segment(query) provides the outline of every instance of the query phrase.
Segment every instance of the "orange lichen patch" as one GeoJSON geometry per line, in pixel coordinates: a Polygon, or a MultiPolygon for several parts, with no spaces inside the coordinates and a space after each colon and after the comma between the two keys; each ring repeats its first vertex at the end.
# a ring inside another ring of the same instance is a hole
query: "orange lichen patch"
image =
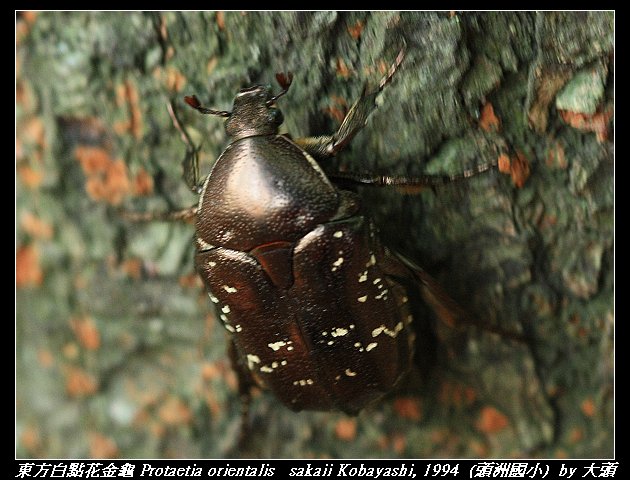
{"type": "Polygon", "coordinates": [[[572,443],[577,443],[583,440],[584,438],[584,431],[582,428],[576,427],[569,432],[569,441],[572,443]]]}
{"type": "Polygon", "coordinates": [[[119,268],[129,277],[136,280],[140,279],[142,271],[142,260],[137,258],[130,258],[132,259],[127,259],[122,262],[119,268]]]}
{"type": "Polygon", "coordinates": [[[81,368],[73,366],[70,366],[66,368],[65,376],[66,374],[66,390],[69,396],[77,398],[93,395],[98,390],[98,383],[95,377],[81,368]]]}
{"type": "Polygon", "coordinates": [[[219,378],[223,375],[220,367],[216,363],[210,362],[204,362],[201,368],[201,376],[204,381],[208,381],[219,378]]]}
{"type": "Polygon", "coordinates": [[[225,28],[225,13],[222,11],[218,11],[216,14],[216,23],[219,30],[223,31],[225,28]]]}
{"type": "Polygon", "coordinates": [[[347,28],[350,35],[354,40],[356,40],[360,38],[362,31],[364,27],[364,23],[359,20],[357,20],[354,25],[348,26],[347,28]]]}
{"type": "Polygon", "coordinates": [[[29,11],[21,12],[21,17],[17,19],[16,24],[16,45],[19,45],[23,39],[27,36],[37,16],[37,12],[29,11]]]}
{"type": "MultiPolygon", "coordinates": [[[[187,80],[183,73],[173,66],[167,66],[165,69],[161,68],[156,68],[154,72],[154,77],[164,84],[168,90],[175,92],[180,92],[186,83],[187,80]]],[[[119,127],[124,131],[125,124],[121,123],[119,127]]]]}
{"type": "Polygon", "coordinates": [[[80,163],[83,170],[86,176],[99,175],[106,171],[112,162],[112,160],[109,154],[105,149],[99,147],[81,146],[75,148],[75,156],[80,163]]]}
{"type": "Polygon", "coordinates": [[[117,134],[122,134],[129,131],[134,137],[139,139],[142,135],[143,124],[142,119],[142,113],[139,104],[139,94],[135,83],[128,79],[122,84],[117,85],[116,90],[116,104],[121,107],[127,105],[129,112],[129,119],[126,121],[116,122],[113,127],[117,134]]]}
{"type": "Polygon", "coordinates": [[[582,402],[580,407],[584,415],[588,417],[593,417],[595,413],[596,409],[595,403],[591,397],[587,398],[582,402]]]}
{"type": "Polygon", "coordinates": [[[522,152],[516,151],[516,156],[512,158],[511,167],[511,172],[512,180],[517,188],[522,188],[530,174],[530,169],[528,161],[522,152]]]}
{"type": "Polygon", "coordinates": [[[338,58],[337,61],[337,66],[336,70],[337,74],[344,78],[348,78],[351,74],[351,70],[348,67],[345,62],[342,58],[338,58]]]}
{"type": "MultiPolygon", "coordinates": [[[[36,98],[30,84],[24,81],[17,81],[16,84],[16,105],[20,105],[24,111],[30,112],[35,109],[36,102],[36,98]]],[[[16,60],[16,68],[19,68],[19,61],[16,60]]]]}
{"type": "Polygon", "coordinates": [[[180,276],[178,280],[179,285],[184,288],[190,288],[195,289],[199,288],[203,285],[200,276],[195,272],[191,272],[191,273],[180,276]]]}
{"type": "Polygon", "coordinates": [[[471,450],[475,455],[476,457],[481,458],[485,458],[489,456],[489,447],[486,445],[478,441],[474,440],[472,440],[469,445],[471,450]]]}
{"type": "Polygon", "coordinates": [[[337,421],[335,425],[335,435],[341,440],[346,441],[350,441],[356,438],[357,428],[357,423],[356,419],[352,418],[344,418],[337,421]]]}
{"type": "Polygon", "coordinates": [[[38,12],[32,11],[23,11],[22,13],[22,17],[27,24],[32,25],[35,21],[38,15],[38,12]]]}
{"type": "Polygon", "coordinates": [[[119,456],[119,450],[115,441],[111,438],[96,432],[91,432],[89,435],[89,449],[91,458],[114,458],[119,456]]]}
{"type": "Polygon", "coordinates": [[[26,450],[32,454],[36,454],[41,448],[41,438],[39,430],[36,425],[29,425],[25,427],[20,436],[20,443],[26,450]]]}
{"type": "Polygon", "coordinates": [[[407,444],[407,440],[405,436],[401,434],[394,434],[391,439],[391,444],[392,448],[398,455],[402,455],[406,448],[407,444]]]}
{"type": "Polygon", "coordinates": [[[393,404],[394,411],[401,417],[415,421],[419,421],[422,416],[421,403],[419,398],[411,397],[400,397],[395,400],[393,404]]]}
{"type": "Polygon", "coordinates": [[[43,173],[28,166],[24,165],[17,168],[18,174],[23,184],[27,187],[31,189],[36,189],[41,185],[43,178],[43,173]]]}
{"type": "Polygon", "coordinates": [[[389,69],[390,65],[387,64],[384,60],[380,60],[377,65],[378,66],[378,70],[381,75],[383,75],[387,73],[389,69]]]}
{"type": "Polygon", "coordinates": [[[504,429],[509,423],[507,417],[501,412],[495,408],[490,406],[487,406],[482,409],[480,416],[476,424],[476,428],[480,431],[486,434],[494,434],[504,429]]]}
{"type": "Polygon", "coordinates": [[[565,459],[569,458],[568,453],[563,449],[559,449],[554,452],[554,458],[561,459],[565,459]]]}
{"type": "Polygon", "coordinates": [[[20,223],[22,230],[29,234],[30,236],[47,240],[53,237],[53,227],[48,223],[40,219],[30,212],[26,212],[21,215],[20,223]]]}
{"type": "Polygon", "coordinates": [[[169,396],[159,408],[158,411],[158,417],[167,425],[171,425],[173,426],[187,424],[192,420],[192,411],[182,400],[174,396],[169,396]]]}
{"type": "Polygon", "coordinates": [[[40,348],[37,352],[37,358],[38,362],[42,367],[47,369],[52,367],[55,363],[53,354],[48,349],[40,348]]]}
{"type": "Polygon", "coordinates": [[[324,113],[328,115],[334,119],[338,122],[341,123],[345,117],[347,110],[347,101],[343,98],[335,95],[331,96],[332,104],[331,106],[324,109],[324,113]]]}
{"type": "MultiPolygon", "coordinates": [[[[224,376],[225,382],[229,389],[234,392],[238,391],[238,378],[235,372],[232,368],[224,370],[224,376]]],[[[255,396],[258,390],[254,390],[253,395],[255,396]]]]}
{"type": "Polygon", "coordinates": [[[102,200],[114,205],[119,205],[123,199],[131,190],[131,183],[129,179],[128,170],[126,166],[122,160],[113,160],[107,152],[103,148],[80,146],[75,149],[75,156],[81,164],[83,170],[87,177],[86,186],[86,190],[90,197],[98,201],[102,200]]]}
{"type": "Polygon", "coordinates": [[[553,168],[566,169],[568,165],[565,154],[563,146],[560,142],[556,142],[549,150],[547,155],[546,162],[546,166],[553,168]]]}
{"type": "Polygon", "coordinates": [[[493,108],[492,104],[488,102],[484,106],[482,110],[479,122],[480,128],[487,132],[494,132],[499,131],[500,127],[500,120],[496,115],[493,108]]]}
{"type": "Polygon", "coordinates": [[[522,188],[530,174],[529,162],[522,152],[516,150],[516,154],[510,158],[504,153],[499,156],[498,161],[498,167],[500,172],[502,173],[511,175],[513,182],[517,188],[522,188]]]}
{"type": "Polygon", "coordinates": [[[18,126],[18,134],[25,143],[32,144],[42,147],[46,146],[44,121],[40,117],[32,116],[18,126]]]}
{"type": "Polygon", "coordinates": [[[501,173],[509,174],[510,172],[510,158],[507,154],[503,153],[499,156],[497,164],[498,168],[501,173]]]}
{"type": "Polygon", "coordinates": [[[212,56],[208,61],[206,65],[206,73],[210,76],[218,64],[218,59],[216,56],[212,56]]]}
{"type": "Polygon", "coordinates": [[[476,399],[476,391],[471,387],[449,381],[443,381],[440,387],[439,397],[440,402],[448,406],[454,406],[458,408],[471,405],[476,399]]]}
{"type": "Polygon", "coordinates": [[[127,167],[120,159],[112,162],[103,176],[93,176],[88,178],[86,185],[86,190],[91,197],[95,200],[103,200],[113,205],[119,205],[122,201],[124,197],[130,190],[130,182],[127,173],[127,167]]]}
{"type": "Polygon", "coordinates": [[[42,284],[43,278],[43,273],[39,261],[39,252],[35,244],[20,246],[16,253],[16,287],[38,286],[42,284]]]}
{"type": "Polygon", "coordinates": [[[613,109],[610,108],[604,111],[596,112],[595,114],[591,115],[564,110],[559,110],[562,119],[571,126],[581,131],[592,132],[596,133],[596,138],[600,143],[608,139],[608,124],[613,114],[613,109]]]}
{"type": "Polygon", "coordinates": [[[100,347],[100,333],[93,319],[89,315],[70,319],[70,325],[80,345],[87,350],[98,350],[100,347]]]}

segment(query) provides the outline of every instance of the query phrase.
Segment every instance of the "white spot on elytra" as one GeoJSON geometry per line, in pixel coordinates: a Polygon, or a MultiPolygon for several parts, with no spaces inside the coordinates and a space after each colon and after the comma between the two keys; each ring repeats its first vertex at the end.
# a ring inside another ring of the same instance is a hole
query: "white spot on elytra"
{"type": "Polygon", "coordinates": [[[293,385],[297,385],[301,386],[312,385],[314,384],[314,381],[311,379],[301,379],[293,382],[293,385]]]}
{"type": "Polygon", "coordinates": [[[327,342],[327,345],[333,345],[334,343],[335,342],[331,340],[327,342]]]}
{"type": "Polygon", "coordinates": [[[291,351],[295,348],[292,346],[288,346],[287,349],[289,351],[291,351]]]}
{"type": "Polygon", "coordinates": [[[354,329],[355,327],[355,325],[354,324],[350,324],[349,327],[350,329],[354,329]]]}
{"type": "Polygon", "coordinates": [[[252,370],[254,368],[255,364],[260,363],[260,357],[254,354],[247,354],[248,369],[252,370]]]}
{"type": "Polygon", "coordinates": [[[282,347],[287,345],[287,342],[285,341],[277,341],[279,342],[270,343],[269,342],[268,347],[275,351],[279,350],[282,347]]]}
{"type": "Polygon", "coordinates": [[[360,274],[358,282],[361,283],[367,281],[367,277],[368,273],[367,270],[360,274]]]}
{"type": "Polygon", "coordinates": [[[381,282],[381,278],[380,277],[375,279],[374,278],[373,283],[374,285],[379,284],[377,283],[381,282]]]}
{"type": "Polygon", "coordinates": [[[215,247],[212,246],[212,245],[206,242],[202,239],[201,238],[198,238],[196,239],[197,243],[198,247],[199,246],[201,250],[209,250],[215,247]]]}
{"type": "Polygon", "coordinates": [[[403,328],[403,322],[398,322],[393,330],[389,330],[385,325],[381,325],[372,331],[372,337],[378,337],[382,332],[393,338],[395,338],[398,334],[403,328]]]}
{"type": "Polygon", "coordinates": [[[407,325],[411,324],[413,321],[413,317],[412,315],[408,315],[406,318],[406,321],[407,325]]]}
{"type": "Polygon", "coordinates": [[[354,372],[348,368],[348,369],[345,370],[345,375],[351,377],[358,375],[356,374],[358,373],[354,372]]]}
{"type": "Polygon", "coordinates": [[[368,344],[366,348],[366,352],[367,350],[368,352],[377,347],[378,343],[377,342],[373,342],[369,344],[368,344]]]}
{"type": "Polygon", "coordinates": [[[377,300],[382,298],[382,299],[386,300],[387,298],[386,294],[388,293],[388,289],[384,289],[377,295],[373,298],[377,299],[377,300]]]}
{"type": "Polygon", "coordinates": [[[322,336],[327,336],[328,334],[328,332],[327,331],[323,331],[322,334],[322,336]]]}
{"type": "Polygon", "coordinates": [[[236,333],[240,333],[242,330],[242,328],[240,324],[238,325],[236,325],[235,328],[236,333]]]}
{"type": "Polygon", "coordinates": [[[371,254],[369,261],[366,263],[366,267],[369,267],[376,264],[376,259],[374,254],[371,254]]]}
{"type": "Polygon", "coordinates": [[[216,266],[216,262],[212,261],[209,261],[208,264],[209,267],[213,267],[216,266]]]}
{"type": "Polygon", "coordinates": [[[287,360],[283,360],[279,363],[283,366],[284,366],[288,364],[287,360]]]}
{"type": "Polygon", "coordinates": [[[227,330],[232,333],[236,332],[235,331],[235,330],[231,325],[227,324],[225,326],[226,330],[227,330]]]}
{"type": "Polygon", "coordinates": [[[335,378],[335,380],[338,380],[336,381],[340,380],[341,376],[339,375],[338,374],[335,378]]]}
{"type": "Polygon", "coordinates": [[[261,372],[266,373],[272,373],[273,371],[273,369],[267,366],[262,366],[260,369],[261,372]]]}
{"type": "Polygon", "coordinates": [[[226,314],[229,313],[230,313],[230,307],[228,305],[224,305],[222,308],[222,312],[226,314]]]}
{"type": "Polygon", "coordinates": [[[365,296],[364,296],[357,298],[357,301],[362,303],[366,302],[368,297],[367,296],[366,294],[365,296]]]}
{"type": "Polygon", "coordinates": [[[349,332],[347,329],[343,328],[335,328],[331,333],[333,337],[343,336],[347,334],[349,332]]]}
{"type": "Polygon", "coordinates": [[[228,293],[236,293],[237,291],[237,289],[233,287],[227,285],[223,285],[222,288],[228,293]]]}
{"type": "Polygon", "coordinates": [[[407,296],[403,296],[401,300],[401,304],[402,302],[403,304],[408,302],[408,298],[407,296]]]}
{"type": "Polygon", "coordinates": [[[343,257],[339,257],[334,263],[333,261],[333,266],[331,269],[331,271],[335,271],[341,266],[344,261],[344,259],[343,257]]]}
{"type": "Polygon", "coordinates": [[[214,303],[219,303],[219,299],[211,294],[212,293],[207,294],[209,295],[210,300],[214,303]]]}
{"type": "Polygon", "coordinates": [[[335,232],[334,232],[333,236],[336,238],[341,238],[343,235],[343,231],[337,231],[335,232]]]}
{"type": "Polygon", "coordinates": [[[228,322],[228,319],[226,315],[224,314],[220,314],[220,319],[224,322],[228,322]]]}

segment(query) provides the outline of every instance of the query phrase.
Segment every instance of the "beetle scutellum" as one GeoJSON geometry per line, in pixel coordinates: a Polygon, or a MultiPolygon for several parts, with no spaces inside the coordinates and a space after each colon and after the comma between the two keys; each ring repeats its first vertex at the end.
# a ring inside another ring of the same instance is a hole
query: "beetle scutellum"
{"type": "Polygon", "coordinates": [[[196,217],[196,266],[229,338],[233,358],[244,398],[252,383],[272,391],[283,404],[294,410],[340,410],[353,415],[394,388],[411,366],[414,338],[406,284],[415,283],[431,307],[459,314],[455,305],[422,269],[382,246],[372,221],[362,209],[359,195],[340,186],[349,184],[418,186],[441,184],[488,170],[488,164],[454,177],[426,177],[416,178],[345,174],[326,175],[318,163],[339,153],[365,124],[370,113],[376,108],[375,98],[392,79],[403,59],[402,50],[376,89],[365,88],[334,135],[293,140],[277,131],[284,118],[274,103],[289,90],[293,75],[277,74],[282,91],[275,96],[268,85],[245,88],[236,95],[232,112],[204,108],[195,96],[185,98],[188,105],[203,113],[226,118],[225,129],[231,139],[199,190],[197,176],[197,151],[171,108],[171,115],[187,146],[191,168],[186,169],[189,186],[200,193],[199,205],[162,218],[196,217]]]}

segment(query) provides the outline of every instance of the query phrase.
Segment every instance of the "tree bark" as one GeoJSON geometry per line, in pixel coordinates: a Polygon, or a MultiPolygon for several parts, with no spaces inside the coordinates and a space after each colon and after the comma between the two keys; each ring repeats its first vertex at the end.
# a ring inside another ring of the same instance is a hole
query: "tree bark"
{"type": "Polygon", "coordinates": [[[17,452],[25,457],[225,457],[467,457],[613,457],[613,331],[614,204],[613,183],[614,45],[612,12],[439,12],[386,12],[26,13],[17,16],[16,179],[17,452]],[[126,221],[119,211],[164,211],[197,203],[181,176],[185,147],[165,108],[172,99],[183,125],[201,148],[201,171],[206,174],[227,143],[222,120],[186,109],[182,96],[195,94],[208,107],[229,111],[237,90],[258,83],[274,83],[275,72],[294,72],[293,86],[277,104],[285,116],[284,130],[294,137],[331,134],[365,84],[375,85],[402,48],[406,56],[393,80],[380,95],[379,106],[345,152],[325,165],[326,170],[394,175],[455,174],[482,164],[497,164],[511,176],[494,171],[422,193],[361,187],[365,208],[376,221],[384,243],[422,265],[475,320],[525,335],[522,344],[477,327],[450,328],[426,312],[416,321],[419,333],[416,367],[399,390],[353,419],[337,412],[289,412],[266,391],[254,398],[248,451],[235,451],[240,421],[236,384],[225,349],[225,336],[193,268],[193,225],[161,223],[142,224],[126,221]]]}

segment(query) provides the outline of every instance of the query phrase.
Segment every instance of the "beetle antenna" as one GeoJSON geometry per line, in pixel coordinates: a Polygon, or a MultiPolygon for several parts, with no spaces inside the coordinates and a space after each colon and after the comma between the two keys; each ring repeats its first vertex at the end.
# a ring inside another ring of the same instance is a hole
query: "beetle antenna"
{"type": "Polygon", "coordinates": [[[214,110],[203,107],[201,103],[195,95],[190,96],[185,96],[184,99],[187,104],[192,108],[198,111],[203,114],[207,114],[212,115],[223,117],[229,117],[231,114],[231,112],[214,110]]]}
{"type": "Polygon", "coordinates": [[[274,103],[281,97],[286,94],[288,90],[292,83],[293,77],[292,72],[288,72],[286,75],[283,73],[276,73],[276,79],[282,89],[282,91],[267,102],[267,106],[271,106],[274,103]]]}
{"type": "Polygon", "coordinates": [[[390,67],[388,72],[385,77],[383,77],[379,84],[378,92],[382,91],[385,86],[390,83],[395,73],[399,67],[403,60],[405,55],[405,48],[404,46],[399,52],[394,62],[390,67]]]}

